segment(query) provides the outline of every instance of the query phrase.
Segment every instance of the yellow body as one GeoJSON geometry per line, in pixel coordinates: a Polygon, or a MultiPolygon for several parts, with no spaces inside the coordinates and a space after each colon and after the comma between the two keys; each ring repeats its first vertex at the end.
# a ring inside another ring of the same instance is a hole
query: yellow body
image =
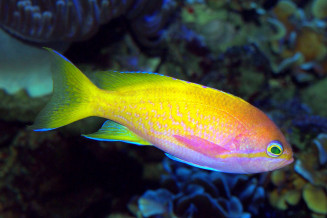
{"type": "Polygon", "coordinates": [[[124,72],[100,72],[96,74],[95,85],[71,63],[66,58],[51,50],[54,55],[56,62],[54,66],[54,93],[51,101],[37,118],[33,128],[37,130],[47,130],[59,127],[89,116],[105,117],[109,120],[98,132],[86,136],[93,139],[113,141],[118,140],[139,144],[153,145],[166,152],[174,159],[202,168],[227,172],[242,173],[253,173],[271,170],[279,168],[292,162],[292,151],[280,130],[274,124],[263,112],[241,99],[225,92],[166,76],[150,73],[124,72]],[[267,146],[276,141],[282,145],[282,153],[277,157],[273,158],[267,154],[267,146]]]}

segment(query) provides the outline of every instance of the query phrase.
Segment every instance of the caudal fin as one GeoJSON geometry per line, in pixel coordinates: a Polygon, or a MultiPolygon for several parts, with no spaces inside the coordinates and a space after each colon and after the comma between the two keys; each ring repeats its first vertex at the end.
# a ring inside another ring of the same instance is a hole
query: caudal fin
{"type": "Polygon", "coordinates": [[[53,94],[51,99],[42,111],[38,115],[34,123],[34,124],[30,127],[36,131],[45,131],[57,128],[92,115],[92,99],[98,89],[83,73],[66,58],[59,53],[49,48],[45,48],[53,55],[52,73],[53,77],[53,94]]]}

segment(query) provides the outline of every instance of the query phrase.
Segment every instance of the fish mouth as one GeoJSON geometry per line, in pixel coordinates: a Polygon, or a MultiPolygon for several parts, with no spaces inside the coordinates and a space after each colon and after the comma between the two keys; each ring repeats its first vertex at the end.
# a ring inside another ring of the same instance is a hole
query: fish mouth
{"type": "Polygon", "coordinates": [[[294,161],[293,157],[289,158],[291,159],[287,159],[285,160],[279,161],[279,163],[275,165],[276,166],[272,168],[274,169],[268,168],[270,169],[266,169],[266,171],[272,171],[280,169],[284,167],[285,167],[290,164],[294,161]]]}
{"type": "Polygon", "coordinates": [[[294,161],[293,157],[290,157],[292,158],[281,161],[277,168],[274,169],[274,170],[283,168],[284,167],[285,167],[290,164],[294,161]]]}
{"type": "Polygon", "coordinates": [[[289,159],[284,161],[283,164],[283,165],[287,165],[291,164],[294,160],[294,158],[292,157],[289,159]]]}

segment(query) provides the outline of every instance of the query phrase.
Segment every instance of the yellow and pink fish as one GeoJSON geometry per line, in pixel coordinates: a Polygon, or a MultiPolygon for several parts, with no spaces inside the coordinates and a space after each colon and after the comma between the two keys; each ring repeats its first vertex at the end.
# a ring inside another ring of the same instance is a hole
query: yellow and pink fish
{"type": "Polygon", "coordinates": [[[292,149],[279,129],[263,112],[241,99],[225,92],[193,83],[158,74],[146,72],[120,72],[112,71],[95,73],[96,86],[76,67],[66,58],[54,50],[46,49],[54,55],[53,74],[54,85],[52,99],[38,115],[32,128],[37,131],[45,131],[57,128],[87,117],[93,116],[102,117],[108,119],[97,132],[85,136],[92,139],[110,141],[120,141],[142,145],[152,145],[162,150],[172,159],[205,169],[233,173],[258,173],[278,169],[293,162],[292,149]]]}

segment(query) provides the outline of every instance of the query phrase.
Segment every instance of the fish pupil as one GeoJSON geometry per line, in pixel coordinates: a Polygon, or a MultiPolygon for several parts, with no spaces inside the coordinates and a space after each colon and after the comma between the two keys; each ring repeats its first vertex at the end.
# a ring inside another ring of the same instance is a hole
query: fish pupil
{"type": "Polygon", "coordinates": [[[277,147],[272,147],[271,149],[271,153],[276,154],[280,154],[281,150],[277,147]]]}

